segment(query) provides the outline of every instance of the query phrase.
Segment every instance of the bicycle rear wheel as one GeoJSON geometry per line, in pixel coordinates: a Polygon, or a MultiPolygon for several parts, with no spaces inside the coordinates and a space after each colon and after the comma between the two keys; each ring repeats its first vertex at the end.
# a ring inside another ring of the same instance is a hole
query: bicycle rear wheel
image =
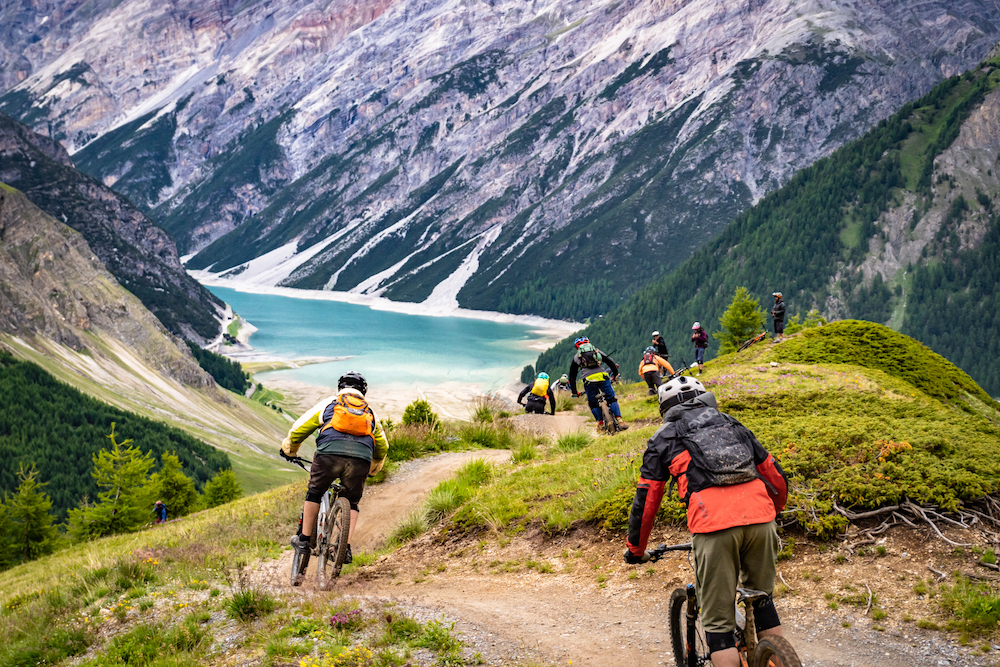
{"type": "Polygon", "coordinates": [[[604,424],[604,431],[611,435],[617,431],[617,423],[613,415],[610,410],[606,401],[601,401],[600,407],[604,424]]]}
{"type": "Polygon", "coordinates": [[[760,639],[755,650],[753,667],[801,667],[801,662],[790,643],[782,637],[776,636],[769,636],[760,639]]]}
{"type": "Polygon", "coordinates": [[[324,589],[335,579],[339,576],[346,557],[349,536],[351,511],[349,501],[343,497],[337,497],[333,502],[331,507],[327,514],[321,540],[318,567],[318,583],[320,588],[324,589]]]}
{"type": "Polygon", "coordinates": [[[709,655],[704,634],[698,622],[692,634],[688,631],[687,604],[687,593],[685,589],[679,588],[673,591],[669,604],[669,625],[671,641],[675,663],[679,667],[700,667],[708,662],[709,655]],[[689,637],[693,634],[696,639],[691,643],[689,637]]]}

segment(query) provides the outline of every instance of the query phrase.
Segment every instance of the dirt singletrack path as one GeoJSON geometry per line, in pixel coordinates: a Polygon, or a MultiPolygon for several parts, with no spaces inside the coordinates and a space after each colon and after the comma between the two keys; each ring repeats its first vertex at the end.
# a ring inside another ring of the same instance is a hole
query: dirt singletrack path
{"type": "MultiPolygon", "coordinates": [[[[510,450],[478,450],[467,452],[451,452],[405,462],[384,483],[367,486],[360,505],[361,509],[351,544],[354,553],[373,550],[380,546],[399,522],[420,506],[429,493],[441,482],[453,476],[457,470],[470,461],[480,459],[495,464],[503,464],[510,461],[511,454],[510,450]]],[[[255,580],[259,583],[273,586],[290,588],[291,551],[286,551],[278,559],[262,563],[255,573],[255,580]]],[[[310,563],[306,578],[300,589],[309,591],[315,590],[315,563],[310,563]]]]}

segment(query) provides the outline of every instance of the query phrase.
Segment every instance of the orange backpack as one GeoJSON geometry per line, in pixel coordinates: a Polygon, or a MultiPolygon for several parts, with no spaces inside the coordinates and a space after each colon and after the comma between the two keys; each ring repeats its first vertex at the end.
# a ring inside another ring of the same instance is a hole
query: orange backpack
{"type": "Polygon", "coordinates": [[[354,394],[346,393],[338,396],[334,402],[334,408],[330,420],[320,429],[320,433],[330,428],[341,433],[358,436],[373,436],[375,428],[375,417],[365,398],[354,394]]]}

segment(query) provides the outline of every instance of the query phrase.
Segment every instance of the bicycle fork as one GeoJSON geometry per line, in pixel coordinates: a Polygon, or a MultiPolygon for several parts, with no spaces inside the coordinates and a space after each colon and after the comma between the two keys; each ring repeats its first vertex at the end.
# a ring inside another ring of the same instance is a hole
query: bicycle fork
{"type": "Polygon", "coordinates": [[[698,658],[696,652],[696,627],[698,612],[698,608],[694,584],[688,584],[686,588],[687,601],[686,602],[686,622],[685,626],[686,636],[685,649],[686,647],[686,656],[685,656],[687,667],[697,667],[698,658]]]}

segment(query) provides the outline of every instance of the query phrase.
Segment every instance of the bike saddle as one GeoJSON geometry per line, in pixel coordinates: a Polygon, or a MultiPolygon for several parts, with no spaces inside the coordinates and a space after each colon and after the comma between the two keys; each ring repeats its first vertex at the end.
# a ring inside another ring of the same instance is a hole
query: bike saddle
{"type": "Polygon", "coordinates": [[[338,483],[335,482],[331,484],[330,490],[339,494],[347,488],[338,483]]]}
{"type": "Polygon", "coordinates": [[[759,590],[744,588],[737,588],[738,598],[738,602],[750,603],[770,597],[768,593],[759,590]]]}

